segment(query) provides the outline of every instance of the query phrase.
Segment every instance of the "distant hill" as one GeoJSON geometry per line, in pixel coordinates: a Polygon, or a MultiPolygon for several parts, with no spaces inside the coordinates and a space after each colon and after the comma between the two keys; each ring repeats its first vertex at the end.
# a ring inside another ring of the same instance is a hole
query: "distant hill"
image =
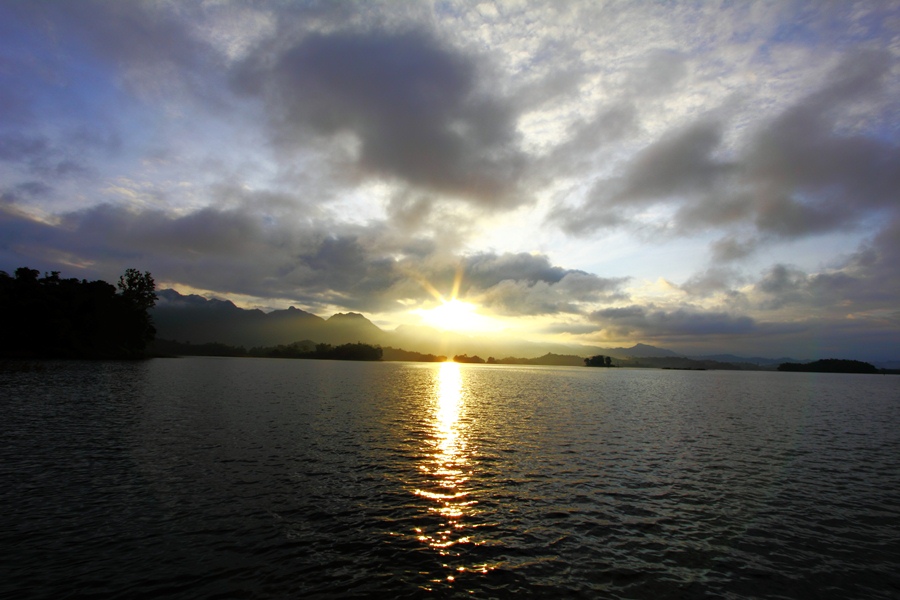
{"type": "Polygon", "coordinates": [[[873,365],[880,369],[895,370],[900,370],[900,361],[894,360],[888,361],[872,361],[873,365]]]}
{"type": "Polygon", "coordinates": [[[660,348],[645,344],[639,343],[630,348],[612,348],[600,349],[598,350],[606,355],[623,358],[628,357],[640,358],[655,357],[676,357],[681,356],[677,353],[666,349],[660,348]]]}
{"type": "Polygon", "coordinates": [[[194,295],[182,295],[173,290],[167,289],[158,293],[159,299],[152,314],[159,338],[181,342],[207,343],[214,342],[236,346],[254,347],[284,345],[307,339],[330,344],[343,344],[361,342],[379,345],[385,341],[385,333],[361,315],[355,313],[337,314],[327,320],[305,311],[292,307],[267,313],[254,309],[241,309],[229,301],[209,299],[194,295]]]}
{"type": "Polygon", "coordinates": [[[508,357],[500,359],[495,359],[489,358],[487,362],[493,364],[510,364],[533,365],[566,366],[584,366],[584,358],[576,355],[562,355],[551,353],[545,355],[533,358],[526,358],[508,357]]]}
{"type": "MultiPolygon", "coordinates": [[[[294,307],[267,313],[257,309],[241,309],[228,300],[209,299],[196,295],[182,295],[173,289],[159,290],[157,303],[150,313],[156,326],[158,339],[184,343],[205,344],[217,343],[246,348],[288,345],[304,340],[335,345],[361,343],[401,349],[414,355],[418,353],[438,356],[477,355],[485,358],[496,357],[495,362],[516,362],[520,364],[579,364],[583,357],[595,355],[611,356],[621,366],[652,366],[664,368],[775,368],[778,364],[804,362],[788,358],[742,357],[730,354],[687,356],[668,349],[640,343],[630,347],[607,348],[570,344],[537,343],[501,335],[475,336],[443,331],[425,326],[401,326],[391,332],[383,330],[359,313],[338,313],[327,319],[294,307]]],[[[406,360],[398,353],[385,353],[388,360],[406,360]]]]}
{"type": "Polygon", "coordinates": [[[160,339],[197,344],[217,343],[248,348],[287,345],[299,340],[311,340],[328,344],[364,343],[404,349],[414,352],[446,356],[469,353],[484,356],[502,356],[537,357],[549,353],[587,355],[595,353],[595,348],[573,345],[538,343],[510,339],[504,336],[487,336],[479,337],[444,331],[424,326],[402,326],[393,331],[382,330],[359,313],[339,313],[327,319],[293,307],[268,313],[258,310],[240,308],[229,301],[205,298],[195,295],[183,295],[171,289],[159,291],[159,300],[152,314],[160,339]]]}
{"type": "Polygon", "coordinates": [[[427,354],[414,351],[409,351],[388,346],[383,348],[383,353],[382,360],[387,361],[431,362],[442,362],[446,361],[447,357],[442,355],[427,354]]]}
{"type": "Polygon", "coordinates": [[[367,343],[373,343],[382,344],[388,341],[388,334],[379,328],[361,314],[357,313],[337,313],[325,321],[324,333],[327,339],[322,340],[331,343],[350,343],[358,341],[363,341],[367,343]]]}

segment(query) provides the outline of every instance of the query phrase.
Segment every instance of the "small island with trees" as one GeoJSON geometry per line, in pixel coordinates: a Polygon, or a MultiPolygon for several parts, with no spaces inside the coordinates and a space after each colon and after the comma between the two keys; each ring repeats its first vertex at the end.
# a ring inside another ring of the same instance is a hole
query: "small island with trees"
{"type": "Polygon", "coordinates": [[[592,367],[603,367],[607,368],[612,367],[612,358],[609,356],[600,355],[596,355],[584,359],[585,366],[592,367]]]}
{"type": "Polygon", "coordinates": [[[839,359],[829,358],[807,363],[783,363],[778,366],[777,371],[790,372],[827,373],[857,373],[870,374],[879,373],[878,369],[870,363],[854,360],[839,359]]]}

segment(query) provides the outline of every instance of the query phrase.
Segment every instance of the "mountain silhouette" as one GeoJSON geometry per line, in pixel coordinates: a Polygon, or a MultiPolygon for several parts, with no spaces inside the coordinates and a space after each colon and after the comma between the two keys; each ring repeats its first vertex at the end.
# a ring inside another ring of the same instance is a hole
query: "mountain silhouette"
{"type": "Polygon", "coordinates": [[[157,329],[157,338],[184,342],[205,343],[214,342],[237,346],[272,346],[307,339],[330,343],[331,341],[323,338],[325,320],[315,315],[293,307],[268,313],[255,309],[241,309],[228,300],[208,299],[195,295],[183,295],[171,289],[159,291],[157,304],[151,314],[157,329]]]}
{"type": "Polygon", "coordinates": [[[676,357],[681,355],[673,351],[660,348],[650,345],[639,343],[630,348],[618,347],[620,348],[609,348],[603,349],[604,353],[611,356],[623,358],[627,357],[636,358],[663,357],[676,357]]]}
{"type": "Polygon", "coordinates": [[[353,343],[357,341],[372,344],[384,344],[388,342],[388,335],[361,314],[360,313],[337,313],[325,321],[324,333],[327,339],[323,339],[328,343],[337,344],[353,343]]]}
{"type": "Polygon", "coordinates": [[[537,358],[548,354],[589,356],[598,354],[628,361],[635,359],[705,359],[734,363],[754,363],[760,365],[773,365],[786,360],[756,357],[749,359],[733,355],[720,355],[705,357],[689,357],[671,350],[641,343],[628,347],[609,348],[570,344],[539,343],[496,334],[478,336],[445,331],[422,325],[402,325],[391,331],[382,330],[359,312],[338,313],[326,319],[294,307],[266,313],[258,309],[243,309],[226,300],[209,299],[196,295],[183,295],[174,290],[166,289],[158,292],[157,304],[151,312],[157,331],[157,339],[198,344],[217,343],[248,348],[287,345],[304,340],[335,345],[361,343],[436,355],[451,356],[465,354],[498,359],[510,357],[537,358]]]}

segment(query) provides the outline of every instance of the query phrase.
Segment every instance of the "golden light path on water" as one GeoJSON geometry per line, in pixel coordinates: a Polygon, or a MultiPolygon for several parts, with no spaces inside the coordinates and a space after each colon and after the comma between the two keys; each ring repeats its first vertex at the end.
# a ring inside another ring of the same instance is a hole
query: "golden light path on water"
{"type": "MultiPolygon", "coordinates": [[[[471,497],[467,484],[472,470],[467,447],[466,421],[460,418],[464,413],[463,377],[460,371],[460,365],[454,362],[441,363],[437,376],[432,422],[433,436],[429,443],[432,451],[419,467],[424,480],[430,489],[417,488],[414,493],[433,502],[429,510],[440,517],[439,527],[434,531],[417,528],[418,539],[445,556],[453,555],[453,547],[459,544],[473,543],[466,531],[465,518],[472,514],[477,501],[471,497]]],[[[490,569],[486,564],[469,568],[459,567],[458,571],[472,570],[486,572],[490,569]]],[[[446,578],[453,581],[452,575],[446,578]]]]}

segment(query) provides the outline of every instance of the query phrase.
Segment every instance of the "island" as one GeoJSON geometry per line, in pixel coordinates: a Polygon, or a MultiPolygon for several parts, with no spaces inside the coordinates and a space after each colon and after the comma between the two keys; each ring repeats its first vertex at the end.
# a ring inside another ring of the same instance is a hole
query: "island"
{"type": "Polygon", "coordinates": [[[873,365],[863,361],[829,358],[807,363],[783,363],[778,366],[777,371],[794,372],[837,373],[861,373],[870,374],[879,373],[879,370],[873,365]]]}

